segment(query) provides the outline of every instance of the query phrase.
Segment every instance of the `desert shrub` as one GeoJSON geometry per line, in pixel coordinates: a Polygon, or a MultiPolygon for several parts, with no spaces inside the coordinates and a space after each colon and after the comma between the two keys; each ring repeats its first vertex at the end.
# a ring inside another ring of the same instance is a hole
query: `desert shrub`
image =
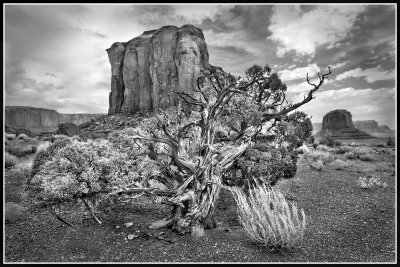
{"type": "Polygon", "coordinates": [[[395,146],[395,141],[390,137],[389,136],[387,143],[386,142],[387,146],[395,146]]]}
{"type": "Polygon", "coordinates": [[[7,152],[5,152],[4,155],[5,168],[9,168],[14,166],[18,164],[19,161],[17,157],[7,152]]]}
{"type": "Polygon", "coordinates": [[[51,144],[47,145],[43,145],[48,147],[43,147],[38,150],[33,161],[32,169],[30,177],[27,182],[29,184],[31,180],[40,170],[43,164],[47,161],[51,160],[51,158],[55,155],[58,150],[59,149],[65,146],[72,141],[68,138],[64,139],[60,139],[51,144]]]}
{"type": "Polygon", "coordinates": [[[346,152],[345,155],[346,158],[349,159],[357,159],[358,157],[358,155],[353,151],[349,151],[351,152],[346,152]]]}
{"type": "Polygon", "coordinates": [[[297,152],[293,150],[289,152],[285,147],[276,148],[273,146],[266,143],[257,143],[252,147],[247,149],[234,163],[226,175],[223,176],[223,181],[226,185],[245,187],[251,182],[252,184],[254,176],[261,183],[265,182],[273,186],[279,179],[285,179],[293,177],[295,175],[297,168],[296,164],[297,162],[297,152]]]}
{"type": "Polygon", "coordinates": [[[388,187],[387,183],[382,182],[380,178],[380,177],[373,175],[374,176],[361,177],[360,176],[357,182],[357,183],[361,188],[365,189],[369,189],[374,187],[375,186],[381,187],[385,188],[388,187]]]}
{"type": "Polygon", "coordinates": [[[313,143],[312,145],[315,150],[318,146],[318,144],[317,143],[313,143]]]}
{"type": "Polygon", "coordinates": [[[346,154],[344,153],[349,152],[353,150],[353,148],[349,146],[339,146],[335,151],[335,153],[340,154],[346,154]]]}
{"type": "Polygon", "coordinates": [[[335,141],[332,137],[328,135],[324,135],[324,137],[323,135],[319,142],[321,144],[328,145],[326,146],[333,147],[335,145],[335,141]]]}
{"type": "Polygon", "coordinates": [[[316,143],[315,142],[315,138],[312,134],[307,140],[307,143],[312,144],[316,143]]]}
{"type": "Polygon", "coordinates": [[[363,161],[375,161],[375,157],[371,154],[367,153],[368,154],[361,154],[359,155],[359,159],[363,161]]]}
{"type": "Polygon", "coordinates": [[[7,140],[13,140],[17,138],[16,134],[8,133],[5,134],[7,140]]]}
{"type": "Polygon", "coordinates": [[[354,142],[353,142],[348,145],[352,147],[358,146],[358,144],[354,142]]]}
{"type": "Polygon", "coordinates": [[[37,151],[37,146],[33,145],[31,149],[32,153],[36,153],[37,151]]]}
{"type": "Polygon", "coordinates": [[[23,139],[24,140],[30,139],[29,138],[26,134],[20,133],[22,134],[18,135],[18,139],[21,140],[23,139]]]}
{"type": "Polygon", "coordinates": [[[238,207],[238,214],[240,222],[253,240],[262,244],[271,249],[290,248],[296,247],[302,243],[306,226],[306,217],[303,209],[298,209],[295,203],[286,200],[282,193],[273,190],[265,185],[258,184],[250,189],[248,195],[240,188],[234,186],[230,189],[234,197],[238,207]]]}
{"type": "Polygon", "coordinates": [[[339,170],[343,170],[347,168],[348,166],[349,168],[349,163],[345,161],[338,159],[336,159],[330,163],[330,166],[334,169],[339,170]]]}
{"type": "Polygon", "coordinates": [[[37,154],[38,153],[47,149],[51,144],[51,142],[49,141],[45,141],[41,143],[40,143],[36,150],[37,154]]]}
{"type": "Polygon", "coordinates": [[[306,154],[310,152],[310,150],[304,143],[303,145],[296,149],[299,154],[306,154]]]}
{"type": "Polygon", "coordinates": [[[330,152],[318,150],[310,150],[310,152],[306,154],[306,157],[312,161],[316,161],[321,160],[322,163],[325,164],[330,162],[334,160],[335,159],[333,155],[330,152]]]}
{"type": "Polygon", "coordinates": [[[318,171],[322,171],[324,167],[324,165],[322,161],[323,160],[315,160],[317,161],[313,161],[309,163],[309,166],[313,169],[318,171]]]}
{"type": "MultiPolygon", "coordinates": [[[[101,139],[82,141],[65,139],[55,141],[45,152],[54,149],[53,146],[58,143],[63,142],[63,146],[58,147],[56,152],[51,153],[51,158],[48,153],[41,167],[33,177],[31,181],[31,186],[35,191],[35,199],[41,205],[52,205],[58,203],[65,204],[69,203],[76,204],[80,204],[79,198],[84,197],[95,201],[94,208],[107,207],[103,205],[103,201],[108,201],[107,194],[120,190],[128,186],[136,185],[141,187],[143,181],[159,175],[160,171],[158,165],[153,161],[148,158],[146,154],[147,150],[146,146],[137,142],[128,147],[122,146],[123,150],[118,148],[117,143],[113,143],[108,140],[101,139]],[[131,152],[128,154],[124,150],[131,152]]],[[[120,137],[124,137],[123,133],[120,137]]]]}

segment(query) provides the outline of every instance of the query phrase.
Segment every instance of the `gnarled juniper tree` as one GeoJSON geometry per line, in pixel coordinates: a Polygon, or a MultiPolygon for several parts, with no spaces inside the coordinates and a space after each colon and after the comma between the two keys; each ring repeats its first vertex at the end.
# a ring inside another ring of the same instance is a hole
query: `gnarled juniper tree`
{"type": "MultiPolygon", "coordinates": [[[[293,104],[286,100],[286,85],[281,81],[276,73],[271,73],[269,66],[262,67],[254,66],[246,71],[245,77],[236,77],[210,65],[204,67],[202,74],[197,80],[197,87],[192,94],[184,92],[175,92],[181,99],[175,112],[169,113],[161,111],[158,116],[158,127],[147,133],[131,137],[164,145],[169,150],[168,154],[172,159],[166,173],[174,173],[167,178],[175,181],[178,186],[170,192],[154,192],[155,194],[172,196],[169,201],[174,207],[170,218],[153,223],[152,228],[171,226],[180,233],[186,233],[190,232],[195,236],[203,236],[205,227],[212,218],[221,186],[224,186],[223,176],[237,159],[249,148],[254,144],[255,138],[261,133],[270,131],[283,120],[288,113],[295,110],[313,99],[315,93],[321,86],[331,71],[325,74],[318,73],[319,80],[318,84],[311,83],[307,73],[307,82],[313,87],[301,102],[293,104]],[[176,172],[171,167],[175,166],[176,172]]],[[[153,160],[160,160],[155,152],[153,160]]],[[[137,192],[148,189],[136,189],[137,192]]]]}

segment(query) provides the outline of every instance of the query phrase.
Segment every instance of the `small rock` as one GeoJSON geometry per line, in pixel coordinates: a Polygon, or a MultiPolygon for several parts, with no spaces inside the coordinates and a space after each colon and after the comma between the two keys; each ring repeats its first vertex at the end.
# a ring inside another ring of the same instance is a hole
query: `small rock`
{"type": "Polygon", "coordinates": [[[160,236],[165,234],[167,232],[159,232],[158,236],[159,235],[160,236]]]}
{"type": "Polygon", "coordinates": [[[138,235],[130,234],[128,236],[129,241],[130,240],[131,240],[137,237],[138,237],[138,235]]]}
{"type": "Polygon", "coordinates": [[[163,236],[158,236],[159,241],[160,240],[164,240],[166,238],[163,236]]]}
{"type": "Polygon", "coordinates": [[[122,227],[117,225],[116,226],[115,225],[116,229],[118,229],[122,227]]]}
{"type": "Polygon", "coordinates": [[[125,227],[128,228],[134,225],[132,224],[134,223],[128,222],[130,223],[124,223],[125,227]]]}

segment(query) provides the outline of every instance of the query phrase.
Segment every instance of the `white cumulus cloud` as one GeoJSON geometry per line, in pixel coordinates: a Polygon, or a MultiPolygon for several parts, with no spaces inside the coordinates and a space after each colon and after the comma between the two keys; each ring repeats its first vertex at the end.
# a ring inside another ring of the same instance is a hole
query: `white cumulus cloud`
{"type": "Polygon", "coordinates": [[[395,79],[395,72],[394,70],[390,71],[386,71],[380,66],[382,65],[379,65],[373,68],[363,70],[360,68],[353,69],[337,75],[336,80],[341,80],[345,79],[349,77],[364,77],[367,82],[372,83],[376,81],[382,80],[386,80],[395,79]]]}
{"type": "Polygon", "coordinates": [[[303,12],[298,6],[286,5],[278,5],[273,8],[273,14],[271,18],[271,23],[268,29],[273,33],[268,38],[278,43],[278,48],[277,55],[282,56],[287,52],[293,50],[300,55],[314,55],[316,47],[327,44],[330,48],[337,42],[347,37],[358,15],[366,9],[366,6],[360,5],[321,5],[308,12],[303,12]]]}

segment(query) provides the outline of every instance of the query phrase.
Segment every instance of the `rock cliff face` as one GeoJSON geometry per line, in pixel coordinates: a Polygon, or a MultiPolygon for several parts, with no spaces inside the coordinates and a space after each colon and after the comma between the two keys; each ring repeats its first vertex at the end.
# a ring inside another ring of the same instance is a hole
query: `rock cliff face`
{"type": "Polygon", "coordinates": [[[107,51],[112,72],[111,83],[111,91],[109,97],[109,114],[120,113],[134,113],[140,111],[157,111],[159,107],[163,108],[177,104],[177,97],[173,90],[191,93],[196,85],[196,79],[203,65],[207,65],[209,57],[206,45],[202,31],[192,25],[184,25],[179,28],[175,26],[165,26],[157,30],[146,31],[141,35],[126,42],[115,42],[107,51]]]}
{"type": "Polygon", "coordinates": [[[355,128],[353,124],[352,117],[351,113],[346,110],[334,110],[324,115],[322,125],[322,130],[316,134],[320,136],[325,135],[330,135],[335,138],[352,138],[357,139],[370,138],[374,137],[366,133],[355,128]]]}
{"type": "Polygon", "coordinates": [[[11,126],[20,127],[31,131],[35,133],[46,132],[54,131],[58,129],[58,124],[62,122],[68,122],[76,124],[80,124],[84,122],[88,121],[93,118],[103,115],[104,114],[60,114],[55,110],[23,106],[5,106],[5,124],[11,126]]]}

